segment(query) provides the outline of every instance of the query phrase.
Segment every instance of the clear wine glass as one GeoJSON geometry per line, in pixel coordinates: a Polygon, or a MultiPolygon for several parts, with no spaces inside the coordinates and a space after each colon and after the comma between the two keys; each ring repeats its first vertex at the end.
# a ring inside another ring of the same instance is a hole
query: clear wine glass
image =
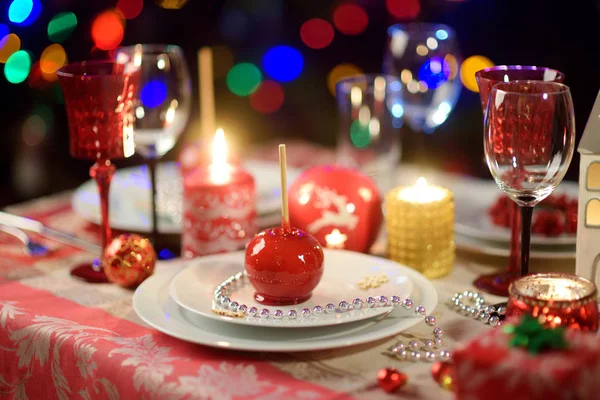
{"type": "MultiPolygon", "coordinates": [[[[564,74],[557,70],[545,67],[512,65],[503,65],[487,68],[479,71],[475,74],[479,90],[483,114],[487,107],[490,92],[495,83],[519,80],[532,80],[564,83],[564,74]]],[[[521,244],[520,240],[521,230],[521,217],[518,204],[514,203],[514,207],[512,211],[511,224],[510,253],[507,270],[491,274],[482,275],[475,280],[474,285],[481,290],[495,295],[504,296],[509,296],[508,289],[511,282],[520,277],[520,252],[521,244]]]]}
{"type": "Polygon", "coordinates": [[[388,28],[388,39],[386,51],[384,56],[383,73],[398,76],[402,84],[402,107],[395,109],[395,117],[402,117],[415,132],[432,133],[434,129],[443,123],[454,108],[461,91],[461,84],[458,74],[461,59],[455,32],[452,28],[442,24],[412,23],[410,24],[397,24],[388,28]]]}
{"type": "Polygon", "coordinates": [[[571,161],[574,152],[575,132],[574,112],[569,88],[561,83],[537,81],[513,81],[498,83],[492,87],[485,116],[484,133],[484,148],[487,163],[493,177],[500,188],[520,207],[522,220],[521,243],[521,275],[528,275],[532,215],[534,206],[550,195],[563,178],[571,161]]]}
{"type": "Polygon", "coordinates": [[[136,151],[146,159],[150,178],[151,190],[151,236],[155,244],[158,235],[157,212],[157,193],[156,170],[158,160],[173,148],[184,129],[189,119],[192,97],[191,81],[184,54],[180,47],[173,45],[146,45],[139,44],[132,46],[124,47],[117,50],[115,57],[117,63],[132,63],[140,67],[140,85],[139,96],[134,105],[136,120],[134,128],[136,151]]]}

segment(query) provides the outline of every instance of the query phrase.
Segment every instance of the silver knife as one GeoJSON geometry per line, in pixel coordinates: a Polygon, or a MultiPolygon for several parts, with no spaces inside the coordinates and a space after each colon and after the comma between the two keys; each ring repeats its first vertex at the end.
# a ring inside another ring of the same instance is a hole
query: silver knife
{"type": "Polygon", "coordinates": [[[4,225],[11,226],[24,230],[36,233],[42,236],[70,246],[78,248],[99,256],[101,254],[102,250],[101,246],[76,237],[72,235],[49,228],[40,222],[35,220],[20,216],[3,212],[0,211],[0,223],[4,225]]]}

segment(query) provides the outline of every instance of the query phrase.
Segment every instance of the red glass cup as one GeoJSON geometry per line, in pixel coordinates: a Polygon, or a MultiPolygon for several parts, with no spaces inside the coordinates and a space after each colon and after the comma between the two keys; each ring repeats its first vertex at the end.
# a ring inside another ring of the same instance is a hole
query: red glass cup
{"type": "Polygon", "coordinates": [[[599,315],[596,301],[597,289],[594,283],[584,278],[574,275],[558,273],[542,273],[524,276],[512,282],[509,288],[509,296],[506,318],[519,318],[524,315],[530,315],[538,319],[543,326],[554,328],[560,326],[583,331],[596,332],[599,326],[599,315]]]}
{"type": "MultiPolygon", "coordinates": [[[[519,80],[532,81],[530,80],[564,83],[564,74],[557,70],[544,67],[514,65],[510,66],[503,65],[484,69],[476,72],[476,79],[478,84],[482,108],[485,114],[490,93],[492,88],[496,83],[519,80]]],[[[510,254],[507,270],[493,274],[480,276],[475,280],[474,285],[482,291],[496,295],[503,296],[508,296],[508,290],[509,286],[513,281],[521,276],[521,217],[519,206],[513,202],[511,225],[510,254]]]]}
{"type": "MultiPolygon", "coordinates": [[[[138,68],[131,64],[119,64],[109,61],[85,61],[66,65],[57,72],[66,107],[70,136],[70,153],[75,158],[96,161],[90,169],[90,176],[96,180],[100,196],[101,210],[102,245],[104,249],[112,237],[109,221],[109,186],[116,167],[110,161],[134,155],[133,125],[134,119],[133,101],[137,95],[139,76],[138,68]]],[[[87,264],[76,267],[71,271],[72,275],[89,282],[107,282],[106,276],[97,262],[91,265],[87,264]]]]}

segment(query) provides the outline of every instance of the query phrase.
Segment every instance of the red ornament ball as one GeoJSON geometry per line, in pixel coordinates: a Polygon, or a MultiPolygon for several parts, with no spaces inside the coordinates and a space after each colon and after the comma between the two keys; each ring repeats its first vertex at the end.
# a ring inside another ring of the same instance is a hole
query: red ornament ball
{"type": "Polygon", "coordinates": [[[453,390],[454,374],[454,365],[452,362],[445,361],[441,362],[437,362],[432,365],[431,373],[433,378],[439,385],[445,389],[449,390],[453,390]]]}
{"type": "Polygon", "coordinates": [[[384,368],[379,371],[377,377],[379,386],[385,391],[389,393],[394,392],[405,385],[408,379],[405,373],[400,372],[394,368],[384,368]]]}
{"type": "Polygon", "coordinates": [[[289,204],[290,220],[292,225],[313,235],[324,247],[342,249],[360,252],[367,252],[377,238],[383,220],[380,195],[377,187],[372,179],[356,170],[338,166],[325,166],[312,167],[304,172],[289,187],[289,204]]]}
{"type": "Polygon", "coordinates": [[[263,304],[272,305],[284,305],[297,304],[307,300],[321,279],[323,272],[324,253],[319,243],[313,236],[299,229],[282,227],[278,227],[263,231],[256,235],[246,248],[245,265],[248,278],[255,290],[255,300],[263,304]]]}
{"type": "Polygon", "coordinates": [[[136,287],[153,273],[157,257],[156,253],[149,239],[140,236],[135,234],[121,234],[112,240],[105,249],[102,258],[102,265],[105,273],[109,281],[124,287],[136,287]]]}

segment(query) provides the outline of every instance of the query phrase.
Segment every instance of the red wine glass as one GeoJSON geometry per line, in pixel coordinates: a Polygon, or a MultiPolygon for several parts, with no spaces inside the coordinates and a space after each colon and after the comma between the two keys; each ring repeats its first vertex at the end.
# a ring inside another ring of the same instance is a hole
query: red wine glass
{"type": "MultiPolygon", "coordinates": [[[[519,80],[529,80],[555,82],[563,83],[564,79],[564,74],[557,70],[543,67],[529,66],[497,66],[481,70],[476,73],[476,77],[479,88],[480,95],[483,112],[485,112],[492,87],[499,82],[503,82],[519,80]]],[[[474,282],[474,285],[485,292],[501,296],[508,296],[508,288],[511,282],[520,277],[520,273],[521,243],[520,239],[521,233],[521,215],[517,204],[513,203],[511,223],[510,254],[507,270],[492,274],[479,276],[474,282]]]]}
{"type": "MultiPolygon", "coordinates": [[[[109,186],[115,170],[111,160],[128,157],[134,154],[133,124],[134,120],[133,107],[139,79],[139,72],[133,64],[119,64],[108,61],[86,61],[69,64],[61,69],[57,73],[64,97],[70,133],[70,154],[75,158],[96,161],[90,169],[90,176],[96,181],[100,196],[102,245],[104,249],[111,238],[111,229],[109,221],[109,186]]],[[[99,262],[77,266],[71,271],[71,275],[86,281],[95,283],[108,282],[99,262]]]]}
{"type": "Polygon", "coordinates": [[[496,83],[491,89],[485,115],[484,132],[484,149],[487,164],[494,179],[500,188],[521,208],[521,249],[520,276],[527,275],[529,271],[529,259],[532,215],[534,206],[550,195],[566,174],[574,151],[575,133],[574,114],[570,89],[561,83],[538,81],[511,81],[496,83]]]}

